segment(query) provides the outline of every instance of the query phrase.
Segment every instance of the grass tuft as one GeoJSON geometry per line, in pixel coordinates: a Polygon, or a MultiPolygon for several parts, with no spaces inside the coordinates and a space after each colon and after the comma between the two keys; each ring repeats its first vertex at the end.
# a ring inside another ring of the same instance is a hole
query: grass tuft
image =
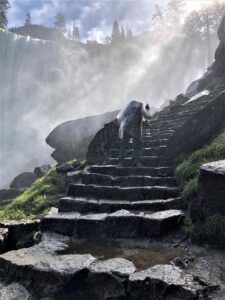
{"type": "MultiPolygon", "coordinates": [[[[66,174],[57,174],[56,168],[52,168],[41,178],[36,180],[30,188],[29,188],[23,193],[17,197],[9,204],[0,208],[0,221],[8,220],[31,219],[40,218],[47,214],[52,206],[56,206],[58,202],[59,195],[66,194],[68,185],[67,181],[66,174]]],[[[75,168],[82,169],[85,165],[85,161],[72,160],[74,161],[68,162],[75,168]]]]}

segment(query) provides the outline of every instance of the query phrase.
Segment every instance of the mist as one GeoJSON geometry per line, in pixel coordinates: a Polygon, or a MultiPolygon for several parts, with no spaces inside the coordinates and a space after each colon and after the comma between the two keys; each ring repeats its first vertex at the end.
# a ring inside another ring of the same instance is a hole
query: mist
{"type": "Polygon", "coordinates": [[[0,49],[1,91],[1,127],[0,186],[6,186],[19,172],[32,170],[35,166],[46,163],[55,163],[50,156],[51,150],[45,142],[45,138],[54,127],[65,121],[115,110],[122,108],[130,99],[136,99],[145,102],[156,108],[161,107],[166,100],[175,98],[177,94],[185,91],[189,83],[201,76],[213,60],[213,54],[218,44],[215,30],[211,36],[211,55],[207,56],[203,50],[205,46],[192,36],[185,33],[183,23],[167,26],[162,22],[157,24],[151,30],[126,41],[118,43],[99,44],[94,42],[89,44],[77,43],[70,41],[51,42],[23,37],[7,31],[0,30],[0,37],[1,45],[0,49]]]}

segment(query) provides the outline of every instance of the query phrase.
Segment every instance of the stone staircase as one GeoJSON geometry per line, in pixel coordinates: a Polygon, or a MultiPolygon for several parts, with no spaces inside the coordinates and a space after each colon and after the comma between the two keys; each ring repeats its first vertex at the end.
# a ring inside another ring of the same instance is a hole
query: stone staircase
{"type": "Polygon", "coordinates": [[[157,238],[179,228],[185,217],[183,210],[184,206],[173,174],[174,166],[165,165],[164,155],[170,137],[176,134],[176,130],[192,116],[212,101],[219,91],[215,91],[209,95],[201,97],[196,100],[176,105],[169,111],[163,112],[155,119],[144,125],[142,140],[142,153],[141,157],[142,167],[130,167],[132,148],[132,142],[129,143],[126,153],[125,166],[121,167],[117,166],[119,153],[119,141],[115,142],[110,152],[110,156],[106,165],[97,165],[89,166],[78,176],[77,172],[68,174],[70,184],[67,197],[60,199],[58,212],[45,217],[42,223],[42,231],[51,231],[65,235],[83,239],[105,239],[109,238],[144,239],[157,238]]]}

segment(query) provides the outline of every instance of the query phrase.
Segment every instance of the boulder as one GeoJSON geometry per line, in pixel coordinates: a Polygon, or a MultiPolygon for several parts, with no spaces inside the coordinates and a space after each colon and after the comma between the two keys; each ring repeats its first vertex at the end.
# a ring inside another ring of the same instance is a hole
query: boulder
{"type": "Polygon", "coordinates": [[[4,201],[7,200],[11,200],[15,198],[20,195],[20,194],[24,192],[24,189],[12,188],[8,188],[10,189],[1,189],[0,192],[0,200],[4,201]]]}
{"type": "Polygon", "coordinates": [[[75,158],[80,159],[84,159],[88,148],[89,144],[95,135],[104,125],[104,124],[109,122],[116,118],[118,111],[110,112],[101,115],[86,117],[81,119],[70,121],[63,123],[58,126],[50,133],[46,139],[47,144],[56,150],[52,154],[52,156],[59,164],[64,163],[75,158]]]}
{"type": "Polygon", "coordinates": [[[16,177],[15,178],[11,183],[10,186],[10,188],[20,189],[21,188],[27,188],[31,186],[37,178],[37,175],[31,172],[26,172],[22,173],[16,177]]]}
{"type": "Polygon", "coordinates": [[[198,299],[199,292],[204,288],[194,279],[192,275],[188,274],[185,275],[183,271],[179,268],[175,266],[169,265],[156,265],[146,270],[131,274],[129,280],[128,290],[130,295],[130,300],[143,299],[154,300],[158,299],[171,300],[185,300],[198,299]]]}
{"type": "Polygon", "coordinates": [[[49,170],[51,167],[50,165],[43,165],[39,167],[36,167],[34,170],[34,174],[36,174],[36,176],[40,178],[41,177],[45,175],[49,170]]]}
{"type": "Polygon", "coordinates": [[[201,166],[199,180],[199,192],[197,198],[193,199],[190,205],[190,215],[193,221],[201,219],[205,220],[206,218],[216,214],[221,214],[225,215],[225,160],[224,160],[214,162],[205,164],[201,166]]]}

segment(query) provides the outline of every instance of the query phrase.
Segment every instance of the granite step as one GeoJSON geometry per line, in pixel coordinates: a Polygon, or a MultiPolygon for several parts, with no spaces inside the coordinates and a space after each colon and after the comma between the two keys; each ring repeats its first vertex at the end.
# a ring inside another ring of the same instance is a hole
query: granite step
{"type": "MultiPolygon", "coordinates": [[[[169,139],[167,138],[162,139],[160,138],[153,138],[155,139],[150,139],[142,141],[142,148],[159,147],[157,146],[166,145],[168,143],[169,139]]],[[[115,148],[119,149],[120,145],[120,141],[119,140],[114,143],[113,148],[115,148]]],[[[133,148],[133,144],[132,139],[129,144],[128,142],[127,149],[131,149],[133,148]]]]}
{"type": "Polygon", "coordinates": [[[82,183],[90,185],[90,184],[94,185],[111,186],[131,187],[140,186],[160,186],[160,185],[164,186],[173,187],[177,186],[176,179],[173,177],[163,177],[141,176],[132,175],[128,176],[113,176],[101,174],[94,173],[90,173],[86,172],[81,175],[82,183]]]}
{"type": "Polygon", "coordinates": [[[132,201],[142,200],[165,199],[171,198],[175,198],[179,196],[179,190],[177,187],[155,186],[135,187],[101,186],[92,185],[76,184],[69,184],[68,196],[93,198],[100,199],[120,199],[132,201]]]}
{"type": "Polygon", "coordinates": [[[154,139],[168,139],[175,133],[171,132],[167,133],[157,132],[151,132],[148,134],[144,134],[142,137],[142,141],[148,141],[154,139]]]}
{"type": "MultiPolygon", "coordinates": [[[[159,157],[155,156],[141,156],[140,158],[140,162],[141,162],[143,166],[152,167],[161,165],[160,164],[160,162],[159,157]]],[[[108,162],[112,165],[118,165],[120,161],[119,162],[119,158],[109,158],[108,162]]],[[[126,166],[130,166],[132,163],[132,158],[130,157],[126,157],[124,161],[124,165],[126,166]]]]}
{"type": "MultiPolygon", "coordinates": [[[[150,147],[142,148],[142,155],[145,156],[151,156],[162,155],[166,150],[167,146],[165,145],[160,145],[162,146],[150,147]]],[[[111,151],[111,157],[113,158],[117,158],[119,155],[119,148],[113,148],[111,151]]],[[[126,156],[131,156],[133,151],[133,149],[129,149],[124,152],[126,152],[126,156]]]]}
{"type": "Polygon", "coordinates": [[[65,197],[60,199],[59,204],[59,212],[77,212],[85,214],[90,213],[111,213],[123,209],[131,211],[140,211],[144,212],[149,211],[162,211],[172,209],[184,209],[184,203],[180,197],[163,200],[164,199],[154,200],[133,201],[113,200],[102,199],[100,200],[83,198],[81,197],[79,198],[65,197]]]}
{"type": "Polygon", "coordinates": [[[114,176],[145,176],[164,177],[173,176],[173,167],[165,166],[167,167],[121,167],[110,165],[92,165],[94,166],[89,166],[85,169],[89,172],[114,176]]]}
{"type": "Polygon", "coordinates": [[[146,239],[163,236],[172,231],[177,229],[182,223],[184,219],[184,213],[180,210],[169,210],[153,213],[135,213],[125,210],[120,210],[110,214],[104,213],[81,214],[77,212],[51,214],[45,217],[42,221],[41,227],[43,231],[48,231],[81,239],[87,238],[90,239],[125,238],[146,239]]]}

